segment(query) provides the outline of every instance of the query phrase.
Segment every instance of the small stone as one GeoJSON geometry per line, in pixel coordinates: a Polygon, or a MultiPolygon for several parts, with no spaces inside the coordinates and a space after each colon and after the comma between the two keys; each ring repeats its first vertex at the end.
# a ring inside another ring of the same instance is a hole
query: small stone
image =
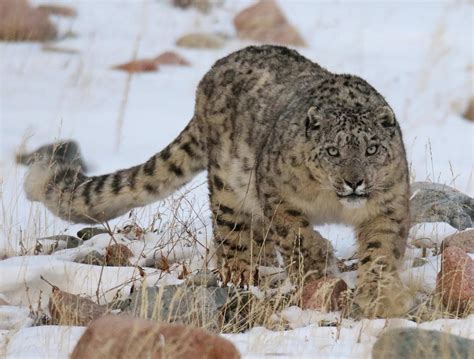
{"type": "Polygon", "coordinates": [[[386,332],[377,340],[372,349],[372,359],[404,359],[411,358],[422,359],[445,358],[474,358],[474,341],[469,339],[439,331],[413,328],[404,328],[402,329],[393,329],[386,332]]]}
{"type": "Polygon", "coordinates": [[[37,239],[40,241],[45,240],[43,241],[47,241],[66,242],[65,246],[63,245],[58,245],[57,248],[60,249],[68,248],[66,249],[75,248],[81,245],[82,245],[83,241],[79,238],[73,237],[75,236],[65,235],[54,235],[56,236],[45,237],[37,239]]]}
{"type": "Polygon", "coordinates": [[[272,43],[293,46],[306,46],[306,43],[295,27],[290,24],[277,4],[274,0],[262,0],[256,4],[245,9],[234,17],[234,23],[238,36],[243,39],[253,40],[264,43],[272,43]]]}
{"type": "Polygon", "coordinates": [[[55,287],[52,292],[48,305],[51,316],[52,323],[55,325],[71,325],[86,326],[93,320],[103,315],[107,312],[106,306],[97,304],[90,299],[82,297],[62,291],[55,287]]]}
{"type": "Polygon", "coordinates": [[[218,278],[213,272],[209,271],[203,271],[191,276],[190,276],[186,279],[184,284],[188,286],[196,286],[213,287],[217,287],[218,285],[218,278]]]}
{"type": "Polygon", "coordinates": [[[442,255],[442,261],[441,270],[437,276],[436,290],[441,296],[442,301],[445,307],[451,312],[455,314],[470,313],[474,313],[474,260],[460,248],[454,246],[445,248],[442,255]]]}
{"type": "Polygon", "coordinates": [[[413,258],[413,262],[412,266],[413,268],[422,267],[428,262],[427,260],[423,258],[418,258],[418,257],[414,259],[413,258]]]}
{"type": "Polygon", "coordinates": [[[44,12],[48,15],[53,15],[67,17],[71,17],[73,18],[77,16],[77,12],[73,7],[55,4],[44,4],[38,6],[38,9],[44,12]]]}
{"type": "Polygon", "coordinates": [[[474,253],[474,229],[470,229],[472,230],[467,230],[453,234],[449,236],[444,239],[441,245],[441,251],[448,247],[453,247],[451,246],[457,247],[461,249],[467,253],[474,253]]]}
{"type": "Polygon", "coordinates": [[[107,229],[96,227],[87,227],[82,229],[77,232],[77,236],[83,240],[84,241],[86,241],[99,234],[108,233],[107,229]]]}
{"type": "Polygon", "coordinates": [[[344,307],[344,294],[348,289],[348,287],[344,280],[337,278],[330,278],[326,277],[320,279],[307,281],[304,285],[302,293],[302,309],[316,309],[325,312],[340,310],[344,307]]]}
{"type": "Polygon", "coordinates": [[[190,66],[190,65],[189,61],[188,61],[176,53],[175,52],[167,51],[157,56],[154,60],[157,64],[162,65],[171,65],[186,66],[190,66]]]}
{"type": "Polygon", "coordinates": [[[417,248],[426,249],[431,249],[436,247],[436,242],[435,242],[429,238],[416,238],[412,240],[411,239],[410,244],[417,248]]]}
{"type": "Polygon", "coordinates": [[[436,249],[438,244],[429,238],[415,238],[410,241],[411,245],[417,248],[422,249],[422,256],[424,259],[427,255],[427,250],[430,249],[436,249]]]}
{"type": "Polygon", "coordinates": [[[426,260],[426,259],[417,257],[418,258],[414,258],[412,266],[414,268],[424,266],[427,262],[428,264],[428,260],[426,260]]]}
{"type": "Polygon", "coordinates": [[[212,6],[212,2],[209,0],[173,0],[173,5],[180,8],[185,9],[191,7],[193,7],[204,13],[205,13],[209,12],[212,6]]]}
{"type": "Polygon", "coordinates": [[[142,59],[136,59],[126,63],[118,65],[111,67],[114,69],[121,70],[132,73],[145,72],[154,72],[159,70],[161,65],[189,66],[191,64],[182,57],[174,52],[169,51],[161,54],[154,58],[142,59]]]}
{"type": "Polygon", "coordinates": [[[129,259],[133,256],[133,252],[126,246],[122,244],[113,244],[106,248],[106,262],[108,266],[130,266],[129,259]]]}
{"type": "Polygon", "coordinates": [[[111,68],[124,71],[131,73],[150,72],[155,72],[159,70],[159,66],[157,62],[153,59],[141,59],[139,60],[133,60],[129,62],[122,64],[116,65],[111,68]]]}
{"type": "Polygon", "coordinates": [[[224,47],[224,41],[223,37],[215,34],[203,33],[190,33],[182,36],[176,41],[176,45],[181,47],[203,49],[218,49],[224,47]]]}
{"type": "Polygon", "coordinates": [[[96,265],[101,266],[106,265],[106,256],[96,251],[93,251],[89,253],[78,263],[93,265],[96,265]]]}
{"type": "Polygon", "coordinates": [[[464,111],[463,117],[468,120],[474,122],[474,97],[472,97],[469,101],[468,105],[465,112],[464,111]]]}
{"type": "Polygon", "coordinates": [[[125,358],[152,358],[156,359],[167,358],[219,359],[223,358],[230,359],[240,358],[240,354],[233,344],[228,340],[199,328],[175,324],[159,324],[148,320],[124,316],[115,316],[109,315],[94,321],[87,329],[79,340],[72,354],[70,359],[97,359],[108,358],[112,359],[125,358]]]}
{"type": "Polygon", "coordinates": [[[56,28],[48,18],[48,14],[37,8],[32,7],[27,0],[0,0],[0,40],[11,41],[41,41],[54,40],[57,36],[57,32],[56,28]]]}
{"type": "Polygon", "coordinates": [[[66,242],[67,243],[66,246],[67,249],[74,248],[78,247],[78,246],[82,245],[83,241],[81,239],[70,236],[69,237],[66,242]]]}

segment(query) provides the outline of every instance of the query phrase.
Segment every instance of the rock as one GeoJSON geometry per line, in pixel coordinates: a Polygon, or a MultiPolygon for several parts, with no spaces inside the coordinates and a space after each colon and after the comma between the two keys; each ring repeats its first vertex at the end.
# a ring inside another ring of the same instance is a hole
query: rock
{"type": "Polygon", "coordinates": [[[243,39],[247,39],[265,43],[272,43],[293,46],[306,46],[306,43],[297,30],[289,23],[281,10],[275,1],[271,0],[266,1],[262,0],[256,4],[245,9],[234,17],[234,23],[238,36],[243,39]]]}
{"type": "Polygon", "coordinates": [[[348,287],[344,280],[337,278],[330,278],[326,277],[320,279],[307,281],[304,285],[302,293],[302,309],[314,309],[326,312],[338,310],[342,309],[344,305],[344,294],[348,289],[348,287]]]}
{"type": "Polygon", "coordinates": [[[27,0],[0,0],[0,40],[11,41],[43,41],[52,40],[57,37],[57,32],[56,28],[51,22],[45,12],[31,6],[27,0]]]}
{"type": "Polygon", "coordinates": [[[36,254],[42,253],[46,253],[50,254],[58,250],[66,249],[75,248],[82,245],[83,241],[79,238],[73,236],[67,235],[57,235],[53,236],[40,238],[37,241],[37,245],[35,249],[36,254]]]}
{"type": "Polygon", "coordinates": [[[444,239],[441,245],[441,251],[448,247],[452,247],[452,246],[460,248],[467,253],[474,253],[474,229],[471,229],[453,234],[449,236],[444,239]]]}
{"type": "Polygon", "coordinates": [[[139,60],[133,60],[129,62],[122,64],[113,66],[112,68],[115,69],[125,71],[130,73],[149,72],[154,72],[159,70],[159,66],[154,59],[143,59],[139,60]]]}
{"type": "Polygon", "coordinates": [[[106,306],[97,304],[90,299],[82,297],[62,291],[54,287],[48,305],[51,316],[52,324],[57,325],[71,325],[86,326],[93,320],[98,318],[107,312],[106,306]]]}
{"type": "Polygon", "coordinates": [[[212,6],[212,4],[210,0],[173,0],[173,5],[180,8],[185,9],[191,7],[193,7],[205,13],[209,12],[212,6]]]}
{"type": "Polygon", "coordinates": [[[176,53],[171,51],[167,51],[159,55],[154,59],[157,64],[162,65],[173,65],[186,66],[190,66],[190,63],[185,59],[176,53]]]}
{"type": "Polygon", "coordinates": [[[417,248],[424,249],[431,249],[436,248],[436,242],[435,242],[429,238],[416,238],[412,240],[411,239],[410,244],[417,248]]]}
{"type": "Polygon", "coordinates": [[[474,122],[474,97],[472,97],[469,101],[468,106],[466,109],[466,110],[463,115],[464,118],[470,121],[474,122]]]}
{"type": "Polygon", "coordinates": [[[77,12],[73,7],[55,4],[44,4],[38,6],[38,9],[48,15],[53,15],[67,17],[73,17],[73,18],[77,16],[77,12]]]}
{"type": "Polygon", "coordinates": [[[427,255],[427,250],[430,249],[436,249],[437,245],[438,244],[429,238],[417,238],[410,241],[410,244],[415,247],[418,248],[422,249],[422,256],[424,259],[427,255]]]}
{"type": "Polygon", "coordinates": [[[101,266],[106,265],[106,256],[96,251],[93,251],[89,253],[79,261],[79,263],[92,265],[96,265],[101,266]]]}
{"type": "Polygon", "coordinates": [[[442,255],[442,261],[441,270],[437,276],[436,291],[440,294],[443,305],[451,312],[456,314],[474,312],[474,260],[469,257],[462,249],[453,246],[445,248],[442,255]]]}
{"type": "Polygon", "coordinates": [[[418,329],[414,328],[405,328],[401,329],[393,329],[386,332],[377,340],[372,349],[372,359],[406,359],[411,358],[422,359],[445,358],[474,358],[474,341],[469,339],[439,331],[418,329]]]}
{"type": "Polygon", "coordinates": [[[40,161],[51,163],[67,164],[72,167],[82,169],[82,171],[87,171],[87,167],[82,159],[78,144],[74,141],[60,141],[55,143],[42,146],[30,153],[18,153],[16,156],[16,162],[26,165],[30,165],[35,162],[40,161]]]}
{"type": "Polygon", "coordinates": [[[130,266],[129,259],[133,256],[133,252],[126,246],[122,244],[114,244],[106,247],[106,262],[108,266],[130,266]]]}
{"type": "Polygon", "coordinates": [[[441,184],[425,182],[416,182],[411,185],[412,194],[410,202],[410,211],[412,215],[412,223],[433,222],[444,222],[448,223],[456,229],[461,230],[472,227],[474,222],[474,199],[451,187],[441,184]]]}
{"type": "Polygon", "coordinates": [[[74,248],[78,247],[78,246],[82,245],[83,241],[80,239],[72,236],[68,236],[67,240],[66,241],[66,247],[67,249],[74,248]]]}
{"type": "Polygon", "coordinates": [[[424,266],[429,261],[423,258],[417,258],[419,257],[415,258],[414,259],[412,265],[413,268],[424,266]]]}
{"type": "Polygon", "coordinates": [[[84,241],[88,240],[95,236],[99,234],[108,233],[107,229],[95,227],[85,227],[77,232],[77,236],[83,240],[84,241]]]}
{"type": "Polygon", "coordinates": [[[179,285],[171,285],[173,286],[155,287],[147,287],[135,292],[130,296],[131,302],[128,311],[137,316],[162,321],[200,326],[205,326],[208,330],[219,332],[221,328],[223,320],[221,310],[226,304],[229,298],[233,293],[233,288],[228,288],[195,286],[191,287],[179,285]]]}
{"type": "Polygon", "coordinates": [[[223,358],[230,359],[240,358],[240,354],[231,342],[217,335],[212,334],[202,329],[176,324],[158,324],[148,320],[124,316],[114,316],[110,315],[93,322],[87,329],[79,340],[70,358],[75,359],[99,359],[106,358],[110,359],[129,358],[151,358],[155,359],[168,358],[219,359],[223,358]]]}
{"type": "Polygon", "coordinates": [[[214,287],[218,287],[218,277],[211,271],[203,271],[191,276],[190,276],[186,279],[184,284],[188,286],[195,286],[214,287]]]}
{"type": "Polygon", "coordinates": [[[176,45],[181,47],[203,49],[218,49],[224,47],[224,38],[220,35],[205,33],[190,33],[182,36],[176,41],[176,45]]]}
{"type": "Polygon", "coordinates": [[[135,60],[122,64],[114,66],[112,67],[115,69],[121,70],[132,73],[143,72],[151,72],[158,71],[161,65],[169,65],[188,66],[191,64],[179,55],[174,52],[169,51],[161,54],[154,58],[144,59],[139,59],[135,60]]]}

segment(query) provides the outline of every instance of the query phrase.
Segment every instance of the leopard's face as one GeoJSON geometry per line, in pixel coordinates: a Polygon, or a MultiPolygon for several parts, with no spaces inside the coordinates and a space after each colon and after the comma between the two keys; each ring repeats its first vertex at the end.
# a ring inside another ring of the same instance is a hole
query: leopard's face
{"type": "Polygon", "coordinates": [[[362,207],[378,191],[386,191],[393,181],[393,162],[400,154],[401,138],[392,110],[386,105],[375,109],[367,110],[357,110],[337,109],[321,111],[313,107],[309,111],[306,126],[306,135],[312,149],[311,154],[307,159],[307,165],[314,177],[318,179],[324,189],[333,191],[344,205],[348,207],[362,207]]]}

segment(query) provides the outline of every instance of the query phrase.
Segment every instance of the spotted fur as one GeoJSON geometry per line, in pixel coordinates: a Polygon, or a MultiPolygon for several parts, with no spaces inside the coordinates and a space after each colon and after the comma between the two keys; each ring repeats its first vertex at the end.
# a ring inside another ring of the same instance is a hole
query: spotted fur
{"type": "Polygon", "coordinates": [[[177,139],[142,165],[100,176],[88,177],[80,171],[58,165],[48,167],[40,163],[33,165],[25,185],[27,195],[32,200],[41,201],[56,215],[74,222],[100,222],[125,213],[131,209],[164,198],[194,177],[198,172],[207,170],[218,260],[230,279],[247,280],[259,265],[268,266],[278,265],[277,248],[282,255],[285,267],[290,272],[322,276],[332,267],[334,259],[331,244],[312,228],[313,224],[342,223],[355,227],[359,245],[359,283],[356,302],[368,312],[383,315],[396,315],[406,310],[406,300],[399,301],[399,294],[403,291],[397,273],[397,266],[404,253],[408,228],[408,170],[400,128],[391,109],[383,97],[363,79],[352,75],[333,74],[294,51],[283,47],[267,46],[251,46],[220,59],[204,77],[198,86],[194,117],[177,139]]]}

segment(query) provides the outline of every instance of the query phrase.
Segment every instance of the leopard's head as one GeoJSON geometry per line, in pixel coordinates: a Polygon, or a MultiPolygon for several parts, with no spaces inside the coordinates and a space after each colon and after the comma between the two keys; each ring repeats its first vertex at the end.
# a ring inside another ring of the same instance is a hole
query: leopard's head
{"type": "Polygon", "coordinates": [[[367,109],[340,107],[334,106],[323,110],[312,106],[307,113],[306,124],[306,137],[311,148],[310,153],[306,160],[308,168],[324,189],[334,192],[344,206],[352,208],[361,207],[378,192],[388,190],[397,179],[393,177],[393,168],[398,164],[403,167],[401,172],[404,173],[405,156],[400,131],[393,112],[389,106],[382,105],[367,109]]]}

